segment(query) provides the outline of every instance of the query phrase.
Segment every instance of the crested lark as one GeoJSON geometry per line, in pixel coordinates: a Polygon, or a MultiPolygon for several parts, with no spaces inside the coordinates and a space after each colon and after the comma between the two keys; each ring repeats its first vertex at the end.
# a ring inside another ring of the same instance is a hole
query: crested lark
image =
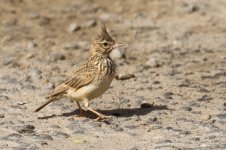
{"type": "Polygon", "coordinates": [[[37,108],[34,112],[38,112],[39,111],[51,102],[55,100],[59,96],[66,96],[70,99],[74,100],[77,104],[81,115],[82,115],[83,110],[80,105],[79,102],[83,101],[86,109],[92,112],[98,116],[98,119],[102,119],[108,117],[96,111],[89,106],[89,101],[99,96],[105,92],[109,87],[115,75],[115,67],[113,62],[109,55],[113,49],[123,46],[123,44],[117,44],[108,33],[104,25],[99,33],[93,40],[89,52],[89,57],[87,62],[76,70],[75,71],[72,76],[70,76],[63,82],[56,87],[50,95],[46,98],[46,102],[44,102],[41,106],[37,108]]]}

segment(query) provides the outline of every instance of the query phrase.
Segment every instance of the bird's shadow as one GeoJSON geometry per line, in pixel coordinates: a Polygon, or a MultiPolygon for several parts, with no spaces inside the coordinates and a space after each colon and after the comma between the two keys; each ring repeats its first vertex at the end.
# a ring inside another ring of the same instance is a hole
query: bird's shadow
{"type": "MultiPolygon", "coordinates": [[[[130,108],[125,109],[121,109],[107,110],[96,110],[99,112],[105,115],[107,115],[119,117],[130,117],[136,115],[136,116],[140,116],[145,115],[153,111],[158,110],[171,110],[172,112],[172,109],[170,109],[165,105],[150,105],[150,107],[140,108],[134,108],[128,109],[130,108]]],[[[57,117],[65,117],[74,116],[79,114],[79,110],[77,109],[71,112],[65,113],[58,115],[53,115],[41,117],[37,118],[39,119],[47,119],[57,117]]],[[[89,112],[85,112],[85,116],[88,118],[93,119],[97,117],[93,113],[89,112]]]]}

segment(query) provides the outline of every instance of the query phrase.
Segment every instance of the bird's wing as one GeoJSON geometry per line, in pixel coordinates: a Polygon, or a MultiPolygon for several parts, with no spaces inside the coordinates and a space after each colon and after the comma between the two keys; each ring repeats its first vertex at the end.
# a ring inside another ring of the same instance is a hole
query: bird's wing
{"type": "Polygon", "coordinates": [[[69,88],[72,88],[76,90],[92,82],[94,79],[96,75],[96,69],[98,69],[94,66],[91,66],[83,65],[81,66],[75,70],[74,71],[72,75],[70,76],[65,80],[58,85],[48,97],[45,98],[47,99],[52,98],[66,93],[69,88]]]}
{"type": "Polygon", "coordinates": [[[67,78],[65,82],[64,80],[64,84],[68,86],[70,88],[74,88],[76,90],[82,87],[87,85],[93,81],[95,79],[97,71],[97,67],[93,66],[83,66],[74,71],[73,75],[67,78]]]}
{"type": "Polygon", "coordinates": [[[73,88],[73,89],[77,90],[82,87],[87,85],[93,81],[95,79],[97,71],[97,67],[93,66],[89,66],[83,65],[85,66],[82,66],[76,70],[74,71],[73,75],[69,76],[64,82],[60,83],[46,99],[47,99],[42,105],[35,110],[35,112],[37,112],[39,111],[51,102],[54,101],[57,96],[67,93],[67,91],[69,88],[73,88]]]}

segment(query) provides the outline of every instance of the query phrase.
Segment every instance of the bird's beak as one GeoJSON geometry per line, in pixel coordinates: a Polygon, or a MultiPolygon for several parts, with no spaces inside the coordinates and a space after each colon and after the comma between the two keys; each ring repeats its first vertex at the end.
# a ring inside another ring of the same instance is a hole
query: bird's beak
{"type": "Polygon", "coordinates": [[[115,43],[113,46],[113,49],[121,47],[128,47],[128,44],[115,43]]]}

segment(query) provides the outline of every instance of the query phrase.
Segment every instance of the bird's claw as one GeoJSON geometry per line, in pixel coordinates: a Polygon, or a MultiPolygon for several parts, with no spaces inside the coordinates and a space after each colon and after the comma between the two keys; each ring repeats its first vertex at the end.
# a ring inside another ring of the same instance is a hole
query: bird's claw
{"type": "Polygon", "coordinates": [[[100,121],[108,119],[111,119],[113,117],[111,116],[110,116],[103,115],[99,116],[95,119],[93,120],[96,121],[100,121]]]}

